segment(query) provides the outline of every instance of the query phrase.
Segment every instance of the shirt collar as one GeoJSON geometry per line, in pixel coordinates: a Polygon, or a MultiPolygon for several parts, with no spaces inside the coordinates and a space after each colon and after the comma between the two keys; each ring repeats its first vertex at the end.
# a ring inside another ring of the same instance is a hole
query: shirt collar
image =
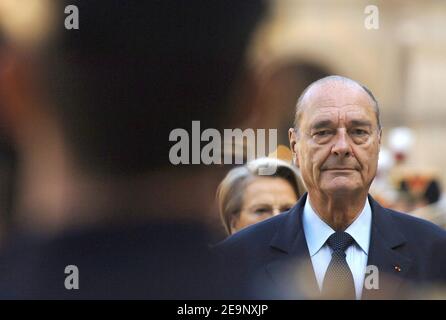
{"type": "MultiPolygon", "coordinates": [[[[313,256],[323,247],[330,235],[335,232],[330,226],[321,219],[311,206],[309,196],[304,206],[303,219],[303,226],[306,240],[310,255],[313,256]]],[[[357,244],[367,256],[369,250],[371,226],[371,221],[372,217],[370,204],[367,198],[362,211],[349,227],[344,231],[351,235],[357,244]]]]}

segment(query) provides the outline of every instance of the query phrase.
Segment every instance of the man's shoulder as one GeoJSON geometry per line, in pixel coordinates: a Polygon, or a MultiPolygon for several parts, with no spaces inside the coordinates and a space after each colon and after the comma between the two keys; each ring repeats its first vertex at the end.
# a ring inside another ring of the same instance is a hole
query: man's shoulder
{"type": "Polygon", "coordinates": [[[446,230],[435,224],[429,221],[410,215],[410,214],[397,211],[388,208],[384,208],[384,214],[387,214],[391,216],[392,220],[398,227],[400,231],[410,238],[414,238],[415,237],[421,241],[435,241],[439,240],[446,239],[446,230]]]}

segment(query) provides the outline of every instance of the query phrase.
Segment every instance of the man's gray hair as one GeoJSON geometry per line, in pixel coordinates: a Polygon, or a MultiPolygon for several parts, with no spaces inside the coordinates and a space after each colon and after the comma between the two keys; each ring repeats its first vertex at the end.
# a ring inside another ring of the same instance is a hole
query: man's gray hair
{"type": "Polygon", "coordinates": [[[302,93],[299,97],[296,106],[296,110],[294,123],[294,127],[297,129],[299,125],[299,121],[300,119],[303,106],[303,101],[307,93],[313,86],[317,85],[321,85],[330,82],[339,82],[347,84],[351,84],[356,85],[362,88],[368,95],[371,98],[375,112],[377,121],[378,129],[381,130],[380,114],[378,101],[373,94],[370,89],[369,89],[364,85],[356,81],[349,78],[337,75],[331,75],[317,80],[306,87],[302,93]]]}

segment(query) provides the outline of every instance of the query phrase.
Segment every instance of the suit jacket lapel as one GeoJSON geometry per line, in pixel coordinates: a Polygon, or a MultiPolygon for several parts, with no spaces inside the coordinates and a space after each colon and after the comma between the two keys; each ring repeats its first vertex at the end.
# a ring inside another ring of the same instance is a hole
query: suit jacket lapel
{"type": "Polygon", "coordinates": [[[319,296],[319,291],[316,280],[310,257],[302,224],[303,209],[308,194],[304,194],[297,204],[292,208],[277,231],[270,244],[273,251],[273,260],[266,265],[266,269],[273,281],[278,287],[280,294],[285,298],[305,298],[319,296]]]}
{"type": "Polygon", "coordinates": [[[411,260],[400,253],[399,249],[406,244],[406,238],[399,232],[391,215],[383,208],[369,195],[369,199],[372,209],[372,218],[371,239],[367,264],[369,271],[365,278],[365,282],[362,297],[362,299],[378,299],[403,298],[398,293],[402,283],[411,266],[411,260]],[[378,283],[368,281],[368,279],[372,279],[377,276],[378,283]],[[377,269],[378,275],[372,275],[377,269]],[[369,266],[377,266],[375,270],[369,266]]]}
{"type": "MultiPolygon", "coordinates": [[[[291,298],[317,298],[320,293],[316,280],[307,245],[302,223],[303,208],[308,194],[304,194],[297,204],[292,208],[278,229],[270,244],[274,252],[272,260],[266,265],[266,269],[284,297],[291,298]]],[[[378,271],[378,283],[367,280],[375,277],[373,268],[368,269],[365,279],[365,285],[363,290],[362,299],[370,299],[401,298],[401,287],[412,263],[410,259],[400,253],[400,249],[405,245],[406,239],[399,231],[391,215],[369,195],[372,213],[371,239],[367,266],[376,266],[378,271]]]]}

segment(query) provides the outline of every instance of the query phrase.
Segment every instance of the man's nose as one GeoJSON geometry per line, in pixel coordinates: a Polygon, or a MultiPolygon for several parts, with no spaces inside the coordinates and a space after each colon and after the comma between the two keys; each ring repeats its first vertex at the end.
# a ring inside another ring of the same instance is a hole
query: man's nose
{"type": "Polygon", "coordinates": [[[351,155],[352,153],[351,147],[348,135],[346,131],[342,129],[338,131],[336,135],[334,144],[332,148],[332,153],[340,157],[347,157],[351,155]]]}

